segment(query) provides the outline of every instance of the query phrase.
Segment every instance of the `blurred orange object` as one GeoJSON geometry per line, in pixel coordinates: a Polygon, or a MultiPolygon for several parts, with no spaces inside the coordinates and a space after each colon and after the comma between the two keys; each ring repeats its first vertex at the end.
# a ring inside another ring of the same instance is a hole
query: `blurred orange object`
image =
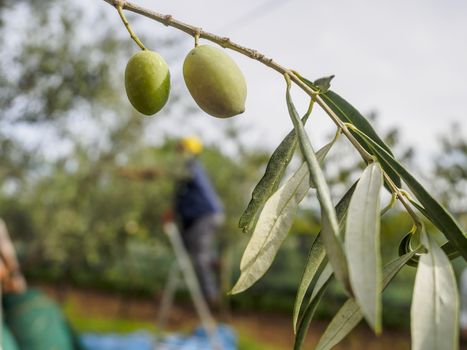
{"type": "Polygon", "coordinates": [[[0,282],[2,285],[2,290],[6,293],[23,293],[27,288],[27,284],[20,270],[20,267],[17,258],[15,249],[11,241],[5,222],[0,218],[0,282]]]}
{"type": "Polygon", "coordinates": [[[163,224],[168,224],[166,223],[174,222],[174,214],[172,210],[170,209],[169,209],[165,211],[162,216],[162,220],[163,224]]]}

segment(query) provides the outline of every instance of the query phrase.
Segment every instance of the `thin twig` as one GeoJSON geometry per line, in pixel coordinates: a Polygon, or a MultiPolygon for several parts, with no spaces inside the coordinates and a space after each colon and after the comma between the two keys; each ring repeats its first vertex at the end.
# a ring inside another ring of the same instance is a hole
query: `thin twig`
{"type": "Polygon", "coordinates": [[[417,228],[421,228],[423,224],[418,216],[413,210],[411,206],[407,200],[403,192],[397,186],[386,172],[384,172],[384,177],[387,184],[388,184],[392,191],[397,197],[397,198],[402,204],[405,208],[408,213],[412,218],[417,228]]]}

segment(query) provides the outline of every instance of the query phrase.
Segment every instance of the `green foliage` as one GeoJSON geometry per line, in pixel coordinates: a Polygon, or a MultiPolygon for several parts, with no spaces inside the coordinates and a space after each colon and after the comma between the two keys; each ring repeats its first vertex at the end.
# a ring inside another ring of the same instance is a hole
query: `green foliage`
{"type": "Polygon", "coordinates": [[[16,77],[5,71],[0,74],[5,80],[0,93],[0,102],[3,106],[1,120],[16,123],[43,123],[63,119],[64,115],[74,109],[80,108],[83,104],[92,104],[97,105],[109,97],[108,93],[112,83],[111,67],[105,58],[104,52],[117,52],[126,46],[118,47],[122,43],[113,36],[109,36],[107,32],[94,32],[94,42],[87,44],[76,45],[75,41],[70,39],[78,36],[79,31],[77,9],[70,10],[69,5],[59,4],[48,9],[49,11],[43,9],[28,15],[28,23],[24,34],[20,36],[21,40],[21,48],[20,52],[15,51],[2,57],[2,63],[10,65],[14,64],[22,68],[16,77]],[[52,20],[58,10],[61,21],[52,24],[52,20]]]}
{"type": "MultiPolygon", "coordinates": [[[[356,327],[363,317],[363,314],[358,303],[353,298],[349,298],[335,315],[322,336],[316,348],[321,350],[330,349],[336,345],[356,327]]],[[[386,265],[383,272],[383,282],[382,280],[383,289],[387,286],[405,264],[411,259],[415,252],[410,252],[386,265]]]]}
{"type": "MultiPolygon", "coordinates": [[[[309,170],[312,182],[316,185],[321,212],[322,237],[327,258],[339,283],[353,299],[336,318],[330,332],[339,331],[322,341],[336,345],[361,319],[355,316],[357,311],[362,313],[377,334],[381,331],[381,302],[382,284],[387,285],[404,264],[413,262],[415,249],[424,261],[423,267],[418,266],[418,274],[431,274],[432,282],[426,277],[416,279],[431,284],[432,288],[414,287],[418,296],[426,288],[432,301],[426,310],[421,311],[424,297],[419,297],[412,302],[412,336],[418,348],[426,347],[423,339],[431,336],[430,346],[454,349],[457,337],[457,330],[455,310],[455,301],[458,297],[451,266],[444,250],[453,258],[458,250],[465,260],[466,237],[455,220],[394,157],[391,151],[361,114],[347,102],[331,91],[322,92],[308,80],[300,77],[316,94],[321,96],[320,105],[335,119],[334,113],[344,122],[343,127],[350,129],[352,135],[347,135],[359,149],[365,161],[370,164],[364,171],[350,202],[346,225],[345,250],[341,247],[344,239],[337,228],[336,215],[331,205],[329,189],[313,150],[310,140],[299,118],[290,94],[290,79],[286,74],[287,86],[286,100],[290,116],[298,136],[300,148],[309,170]],[[443,251],[434,240],[424,238],[424,247],[412,248],[410,242],[413,235],[404,237],[407,242],[400,254],[408,253],[399,259],[395,269],[381,281],[380,224],[380,190],[383,184],[383,176],[387,189],[402,202],[413,221],[413,232],[418,233],[425,226],[410,205],[417,209],[449,239],[443,251]],[[400,189],[402,178],[421,204],[412,199],[409,194],[400,189]],[[449,304],[440,306],[442,298],[452,300],[449,304]],[[446,319],[444,326],[430,320],[446,319]],[[350,271],[350,285],[348,279],[348,271],[350,271]]],[[[300,314],[302,300],[312,280],[323,263],[320,254],[315,252],[307,264],[304,276],[300,285],[294,309],[294,328],[298,319],[295,348],[300,349],[312,317],[328,283],[329,274],[322,272],[316,283],[308,305],[300,314]]],[[[270,244],[258,247],[256,266],[270,267],[272,257],[267,254],[270,244]]],[[[276,252],[290,226],[285,225],[272,236],[279,237],[274,246],[276,252]]],[[[244,285],[242,278],[251,278],[255,274],[245,273],[243,260],[241,266],[242,272],[238,284],[244,285]]],[[[284,199],[281,188],[269,197],[272,202],[275,196],[284,199]]],[[[283,222],[288,222],[296,210],[284,213],[283,222]]],[[[266,226],[259,219],[255,228],[266,226]]],[[[280,217],[276,214],[270,217],[274,219],[280,217]]]]}
{"type": "MultiPolygon", "coordinates": [[[[256,223],[253,219],[248,225],[252,223],[256,224],[255,229],[245,250],[240,264],[241,274],[240,278],[231,291],[232,294],[238,293],[248,288],[260,278],[261,278],[270,266],[273,260],[291,227],[300,203],[304,198],[310,187],[315,187],[311,181],[307,165],[305,161],[300,167],[266,202],[259,215],[256,223]]],[[[316,157],[321,164],[337,138],[335,138],[316,153],[316,157]]]]}
{"type": "Polygon", "coordinates": [[[465,194],[467,187],[467,142],[462,135],[462,130],[461,125],[453,124],[440,138],[441,146],[436,156],[435,173],[439,180],[434,188],[444,206],[455,212],[467,212],[467,197],[465,194]]]}
{"type": "Polygon", "coordinates": [[[388,153],[361,131],[357,132],[370,143],[373,148],[375,153],[380,161],[390,167],[402,177],[407,185],[411,190],[422,205],[417,207],[426,217],[429,220],[453,243],[464,258],[467,259],[467,239],[465,234],[451,214],[425,190],[425,189],[407,170],[388,153]]]}

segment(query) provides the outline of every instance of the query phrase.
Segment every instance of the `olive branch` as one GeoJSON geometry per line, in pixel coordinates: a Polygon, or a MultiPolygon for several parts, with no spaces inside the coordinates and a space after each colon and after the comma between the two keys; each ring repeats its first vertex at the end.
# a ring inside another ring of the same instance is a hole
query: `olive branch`
{"type": "Polygon", "coordinates": [[[283,66],[256,50],[239,45],[227,37],[219,36],[173,18],[144,8],[125,0],[103,0],[116,8],[131,37],[142,50],[146,50],[126,19],[123,10],[145,16],[167,26],[175,28],[193,37],[196,47],[200,38],[205,39],[255,60],[283,75],[286,82],[286,101],[294,128],[273,153],[263,176],[253,192],[252,198],[240,220],[240,227],[252,234],[240,264],[241,275],[231,293],[237,293],[247,289],[262,277],[269,267],[288,232],[299,204],[311,187],[316,189],[321,208],[321,231],[312,246],[298,291],[293,314],[293,323],[296,334],[295,348],[300,349],[314,312],[333,275],[345,289],[349,298],[332,320],[318,344],[317,349],[330,349],[341,340],[364,318],[377,334],[381,332],[381,292],[404,265],[418,266],[411,312],[413,349],[456,349],[458,332],[457,319],[459,301],[454,273],[449,260],[459,256],[467,260],[467,235],[448,211],[434,199],[406,168],[398,162],[387,145],[381,140],[367,120],[348,102],[329,89],[331,77],[319,79],[313,82],[303,77],[297,72],[283,66]],[[353,185],[334,208],[332,204],[327,184],[320,166],[341,132],[358,152],[367,166],[358,182],[353,185]],[[379,250],[379,218],[393,206],[397,199],[413,220],[413,228],[404,238],[399,247],[399,258],[383,267],[379,250]],[[318,104],[337,126],[338,132],[333,140],[315,153],[309,136],[303,127],[314,103],[318,104]],[[300,118],[294,106],[290,92],[293,83],[310,97],[310,107],[304,117],[300,118]],[[302,166],[279,188],[280,182],[297,145],[304,159],[302,166]],[[419,213],[447,237],[447,242],[440,247],[427,232],[419,213]],[[391,201],[386,208],[380,209],[380,193],[383,186],[391,192],[391,201]],[[412,194],[402,188],[403,181],[412,194]],[[309,293],[308,303],[302,303],[309,293]]]}
{"type": "MultiPolygon", "coordinates": [[[[242,46],[234,42],[229,38],[207,32],[198,27],[185,23],[176,19],[171,15],[164,15],[137,5],[131,2],[124,0],[103,0],[116,7],[131,37],[143,51],[146,49],[134,32],[123,14],[122,10],[126,10],[152,19],[167,26],[175,28],[192,36],[197,44],[199,38],[205,39],[215,43],[226,49],[230,49],[244,55],[261,63],[287,77],[322,107],[331,119],[359,152],[364,160],[372,161],[373,157],[366,151],[349,131],[349,126],[355,128],[353,125],[342,122],[328,104],[321,98],[319,89],[314,89],[302,81],[296,72],[281,65],[265,55],[256,50],[242,46]]],[[[393,191],[412,217],[414,221],[418,225],[420,221],[417,216],[412,210],[409,204],[398,188],[391,181],[391,187],[393,191]]]]}

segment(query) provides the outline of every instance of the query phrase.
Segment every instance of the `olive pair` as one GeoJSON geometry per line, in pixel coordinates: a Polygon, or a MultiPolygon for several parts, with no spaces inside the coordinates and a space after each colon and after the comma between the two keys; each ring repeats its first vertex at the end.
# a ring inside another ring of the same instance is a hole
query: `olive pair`
{"type": "MultiPolygon", "coordinates": [[[[184,79],[190,93],[195,101],[202,110],[215,117],[222,118],[227,118],[244,112],[247,89],[244,76],[234,61],[221,49],[211,46],[203,45],[196,47],[190,51],[184,61],[183,70],[184,79]]],[[[167,63],[158,53],[152,51],[144,50],[133,55],[127,65],[125,73],[125,86],[128,98],[133,106],[140,112],[146,115],[152,115],[160,111],[167,102],[170,90],[170,75],[167,63]]]]}

